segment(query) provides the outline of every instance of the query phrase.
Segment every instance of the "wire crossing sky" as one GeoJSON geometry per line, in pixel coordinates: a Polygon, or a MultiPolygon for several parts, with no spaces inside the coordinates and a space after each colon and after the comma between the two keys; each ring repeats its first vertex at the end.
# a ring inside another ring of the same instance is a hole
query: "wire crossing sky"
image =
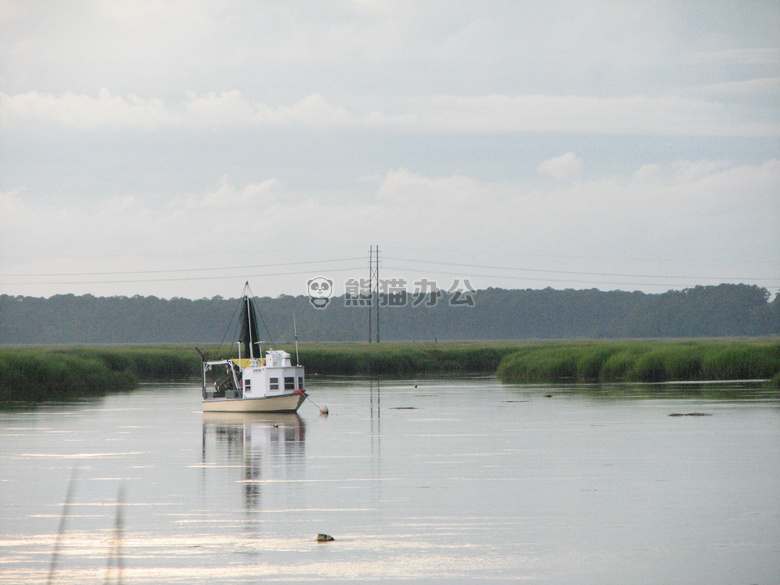
{"type": "Polygon", "coordinates": [[[43,296],[77,294],[178,297],[236,296],[247,279],[260,296],[307,294],[307,280],[320,276],[332,279],[339,295],[348,279],[368,277],[368,246],[379,245],[382,277],[436,281],[442,289],[467,278],[473,288],[591,288],[654,291],[738,281],[780,291],[780,6],[777,2],[347,1],[40,2],[0,0],[0,294],[43,296]]]}

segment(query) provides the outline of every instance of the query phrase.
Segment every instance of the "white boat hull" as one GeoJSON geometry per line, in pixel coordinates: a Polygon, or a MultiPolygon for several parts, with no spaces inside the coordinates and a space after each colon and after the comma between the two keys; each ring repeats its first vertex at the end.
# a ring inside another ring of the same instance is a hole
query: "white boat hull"
{"type": "Polygon", "coordinates": [[[307,396],[300,392],[296,392],[277,396],[254,398],[240,398],[230,399],[220,398],[203,400],[203,412],[266,412],[270,413],[277,412],[296,412],[307,396]]]}

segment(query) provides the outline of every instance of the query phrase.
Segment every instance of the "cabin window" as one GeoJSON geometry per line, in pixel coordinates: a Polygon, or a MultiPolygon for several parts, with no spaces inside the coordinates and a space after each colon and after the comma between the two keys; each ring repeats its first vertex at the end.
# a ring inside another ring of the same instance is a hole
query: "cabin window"
{"type": "Polygon", "coordinates": [[[298,378],[298,387],[299,389],[303,389],[304,387],[304,380],[302,376],[298,378]]]}
{"type": "Polygon", "coordinates": [[[285,390],[294,390],[295,388],[295,378],[293,377],[286,377],[284,378],[285,384],[285,390]]]}
{"type": "Polygon", "coordinates": [[[272,377],[271,379],[270,377],[270,389],[273,390],[278,390],[279,388],[279,378],[272,377]]]}
{"type": "Polygon", "coordinates": [[[251,391],[251,381],[252,380],[246,379],[244,381],[244,390],[247,392],[251,391]]]}

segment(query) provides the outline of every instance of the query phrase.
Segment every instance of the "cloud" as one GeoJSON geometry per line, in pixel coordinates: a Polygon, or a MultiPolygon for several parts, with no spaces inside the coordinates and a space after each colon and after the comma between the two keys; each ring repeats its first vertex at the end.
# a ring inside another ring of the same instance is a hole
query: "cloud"
{"type": "Polygon", "coordinates": [[[332,106],[319,94],[310,95],[291,105],[281,105],[274,107],[245,99],[239,91],[212,92],[204,95],[188,92],[184,101],[178,104],[167,104],[156,98],[146,100],[135,95],[120,96],[102,88],[96,97],[69,93],[59,96],[34,91],[15,95],[0,93],[0,118],[4,126],[22,126],[30,124],[86,130],[111,129],[143,130],[180,129],[200,129],[300,125],[318,128],[349,124],[353,119],[346,109],[332,106]]]}
{"type": "Polygon", "coordinates": [[[436,206],[457,206],[462,209],[462,205],[484,205],[490,197],[490,189],[484,184],[467,177],[458,175],[449,177],[433,178],[420,175],[403,168],[396,171],[388,172],[380,184],[376,195],[377,199],[387,205],[418,209],[426,207],[432,204],[436,206]]]}
{"type": "Polygon", "coordinates": [[[175,116],[171,114],[168,121],[170,123],[187,119],[197,125],[219,127],[227,127],[244,125],[256,115],[256,109],[244,99],[239,91],[228,91],[217,94],[213,92],[200,96],[188,91],[185,103],[182,108],[182,114],[177,120],[175,116]]]}
{"type": "Polygon", "coordinates": [[[495,95],[479,97],[446,96],[413,100],[411,111],[417,115],[416,126],[430,130],[470,132],[566,132],[604,134],[687,135],[740,135],[765,136],[780,134],[780,126],[775,117],[761,122],[753,121],[738,107],[718,102],[672,95],[656,97],[642,95],[621,97],[527,95],[495,95]]]}
{"type": "Polygon", "coordinates": [[[269,205],[278,200],[277,193],[282,190],[280,182],[275,179],[268,179],[259,183],[250,183],[239,189],[230,184],[227,179],[223,179],[217,188],[194,200],[192,206],[200,208],[217,208],[226,207],[234,209],[241,209],[249,206],[256,208],[269,205]]]}
{"type": "Polygon", "coordinates": [[[708,95],[730,97],[751,97],[753,96],[777,99],[777,95],[780,94],[780,77],[774,77],[770,78],[762,78],[712,84],[705,85],[698,89],[704,94],[708,95]]]}
{"type": "Polygon", "coordinates": [[[563,179],[579,175],[584,167],[584,161],[573,152],[569,152],[561,156],[547,160],[540,164],[537,169],[540,173],[545,174],[557,179],[563,179]]]}
{"type": "Polygon", "coordinates": [[[0,93],[0,118],[5,126],[39,124],[91,130],[103,128],[150,130],[177,128],[191,129],[290,126],[301,126],[313,128],[358,127],[377,129],[452,133],[561,132],[608,134],[724,135],[773,136],[780,134],[780,125],[773,115],[771,120],[755,120],[739,106],[713,101],[675,96],[594,97],[542,95],[438,96],[406,99],[386,105],[391,110],[360,112],[332,104],[320,94],[312,94],[290,105],[273,106],[248,99],[237,90],[199,95],[189,91],[181,104],[167,104],[158,98],[144,99],[134,95],[120,96],[103,88],[95,98],[82,94],[66,94],[59,96],[34,91],[15,95],[0,93]]]}
{"type": "Polygon", "coordinates": [[[152,129],[168,122],[171,117],[170,112],[160,99],[144,100],[135,95],[121,96],[112,95],[108,90],[102,89],[95,98],[81,94],[68,93],[61,96],[56,96],[33,91],[12,96],[0,92],[0,119],[4,125],[29,122],[83,129],[95,129],[105,127],[134,127],[146,129],[152,129]]]}
{"type": "Polygon", "coordinates": [[[776,67],[780,64],[780,48],[775,47],[759,48],[735,48],[723,50],[705,51],[698,51],[691,53],[687,56],[686,60],[696,64],[707,64],[711,63],[724,64],[731,66],[770,65],[776,67]]]}
{"type": "Polygon", "coordinates": [[[218,94],[210,93],[204,96],[198,96],[192,92],[188,93],[183,115],[178,118],[183,125],[204,126],[223,126],[227,127],[244,126],[270,126],[303,125],[318,128],[349,125],[352,121],[352,116],[346,109],[332,106],[325,98],[318,94],[312,94],[291,105],[281,105],[274,107],[258,102],[249,102],[237,91],[229,91],[218,94]]]}

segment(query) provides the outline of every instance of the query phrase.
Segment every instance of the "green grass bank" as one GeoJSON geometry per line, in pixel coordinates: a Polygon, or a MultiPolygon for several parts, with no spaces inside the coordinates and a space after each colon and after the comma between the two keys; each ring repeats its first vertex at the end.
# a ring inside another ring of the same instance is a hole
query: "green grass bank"
{"type": "Polygon", "coordinates": [[[139,381],[184,378],[198,375],[200,359],[192,349],[176,346],[103,346],[97,347],[46,347],[0,348],[0,404],[67,400],[81,397],[101,395],[111,392],[129,390],[135,387],[139,381]]]}
{"type": "MultiPolygon", "coordinates": [[[[405,376],[446,374],[497,374],[504,382],[601,382],[642,381],[649,382],[711,380],[772,379],[773,386],[780,387],[780,339],[761,340],[629,341],[461,343],[300,344],[300,362],[306,366],[308,375],[405,376]]],[[[0,348],[0,404],[70,399],[132,389],[141,381],[193,378],[200,375],[200,359],[192,346],[158,346],[14,347],[0,348]]],[[[225,357],[217,347],[201,347],[210,359],[225,357]]],[[[295,356],[294,346],[281,346],[295,356]]]]}
{"type": "Polygon", "coordinates": [[[648,382],[771,379],[773,387],[780,385],[780,339],[759,340],[725,340],[574,342],[531,344],[525,345],[502,360],[497,370],[498,377],[504,382],[648,382]]]}
{"type": "MultiPolygon", "coordinates": [[[[444,343],[387,343],[301,344],[300,349],[300,362],[306,366],[308,372],[326,375],[377,375],[398,377],[431,374],[495,374],[501,360],[518,349],[518,343],[469,343],[448,342],[444,343]]],[[[283,348],[294,356],[294,347],[283,348]]]]}

